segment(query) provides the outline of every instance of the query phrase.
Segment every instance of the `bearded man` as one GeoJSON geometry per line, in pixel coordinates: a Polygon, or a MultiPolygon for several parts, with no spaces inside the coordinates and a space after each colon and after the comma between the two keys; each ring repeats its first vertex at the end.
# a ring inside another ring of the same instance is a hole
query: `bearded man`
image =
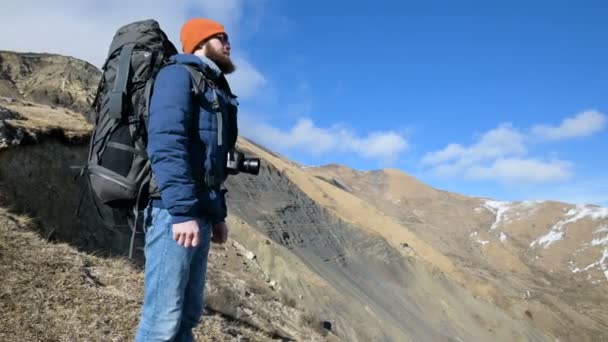
{"type": "Polygon", "coordinates": [[[150,103],[147,150],[154,178],[151,199],[144,211],[145,255],[144,301],[135,341],[193,341],[192,329],[199,323],[204,304],[204,291],[210,242],[225,243],[227,239],[225,192],[222,185],[228,175],[225,169],[227,152],[235,145],[237,136],[236,117],[238,104],[224,75],[234,72],[235,68],[230,58],[231,46],[223,25],[209,19],[195,18],[183,24],[180,35],[184,53],[173,56],[169,65],[161,69],[156,78],[150,103]]]}

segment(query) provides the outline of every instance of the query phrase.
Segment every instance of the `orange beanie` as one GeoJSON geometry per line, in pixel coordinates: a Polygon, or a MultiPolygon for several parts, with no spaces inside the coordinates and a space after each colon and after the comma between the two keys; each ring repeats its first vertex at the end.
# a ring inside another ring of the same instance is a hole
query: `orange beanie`
{"type": "Polygon", "coordinates": [[[198,18],[194,18],[186,22],[181,29],[180,36],[184,53],[193,53],[199,44],[213,35],[220,33],[225,33],[224,26],[210,19],[198,18]]]}

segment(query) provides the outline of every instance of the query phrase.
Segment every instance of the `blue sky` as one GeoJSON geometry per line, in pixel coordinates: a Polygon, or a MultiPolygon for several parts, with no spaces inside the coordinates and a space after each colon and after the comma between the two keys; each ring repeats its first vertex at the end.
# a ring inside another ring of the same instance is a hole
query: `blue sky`
{"type": "Polygon", "coordinates": [[[489,197],[505,200],[548,199],[608,205],[608,163],[604,157],[608,146],[608,20],[608,3],[600,1],[478,1],[386,2],[340,1],[180,1],[170,4],[160,1],[133,1],[126,9],[121,1],[95,2],[61,1],[53,6],[38,4],[33,11],[29,0],[9,5],[0,16],[0,22],[16,32],[13,36],[0,38],[0,49],[56,52],[73,55],[101,65],[111,36],[119,25],[147,16],[157,19],[177,44],[179,27],[186,17],[207,16],[225,23],[231,38],[238,71],[230,77],[241,103],[241,133],[296,161],[308,165],[339,163],[362,170],[394,166],[432,186],[469,195],[489,197]],[[28,28],[27,22],[53,22],[47,33],[28,28]],[[93,7],[95,16],[85,16],[93,7]]]}
{"type": "Polygon", "coordinates": [[[608,3],[580,2],[575,7],[565,2],[491,2],[428,2],[423,5],[404,2],[331,2],[270,3],[257,35],[246,36],[241,46],[268,82],[273,101],[243,101],[243,110],[264,128],[258,133],[255,124],[249,125],[246,134],[300,162],[313,165],[336,162],[364,170],[386,167],[396,167],[433,186],[470,195],[487,196],[506,200],[550,198],[573,202],[589,202],[608,205],[608,163],[603,156],[608,147],[607,121],[608,103],[608,45],[604,42],[608,33],[608,3]],[[357,151],[359,144],[372,144],[374,132],[381,135],[394,134],[402,140],[386,139],[386,145],[368,153],[357,151]],[[325,133],[343,137],[325,145],[321,142],[325,133]],[[350,148],[339,148],[340,141],[346,141],[350,148]],[[300,120],[310,120],[309,125],[299,125],[300,120]]]}

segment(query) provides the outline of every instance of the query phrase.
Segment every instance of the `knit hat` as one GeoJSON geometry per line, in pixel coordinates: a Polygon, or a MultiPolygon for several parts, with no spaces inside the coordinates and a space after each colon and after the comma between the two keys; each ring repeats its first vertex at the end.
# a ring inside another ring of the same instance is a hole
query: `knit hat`
{"type": "Polygon", "coordinates": [[[220,33],[225,33],[224,26],[212,20],[203,18],[193,18],[186,22],[181,28],[180,37],[184,53],[192,54],[200,43],[214,35],[220,33]]]}

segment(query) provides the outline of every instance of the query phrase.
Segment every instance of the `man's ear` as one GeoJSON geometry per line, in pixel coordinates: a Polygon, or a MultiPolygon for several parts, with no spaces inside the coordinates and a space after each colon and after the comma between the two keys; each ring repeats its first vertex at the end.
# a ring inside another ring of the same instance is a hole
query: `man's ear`
{"type": "Polygon", "coordinates": [[[201,44],[197,46],[198,47],[194,50],[193,54],[198,55],[202,55],[204,56],[206,52],[206,43],[201,43],[201,44]]]}

